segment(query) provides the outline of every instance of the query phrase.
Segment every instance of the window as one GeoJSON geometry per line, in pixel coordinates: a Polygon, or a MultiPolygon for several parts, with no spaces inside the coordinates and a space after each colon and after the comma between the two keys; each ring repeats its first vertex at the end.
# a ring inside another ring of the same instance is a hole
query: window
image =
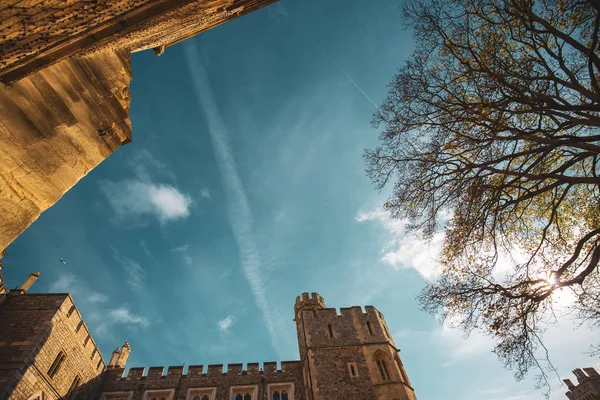
{"type": "Polygon", "coordinates": [[[350,377],[354,378],[359,376],[358,373],[358,367],[356,362],[348,362],[347,364],[350,377]]]}
{"type": "Polygon", "coordinates": [[[376,359],[376,361],[378,368],[380,374],[381,380],[391,380],[390,376],[386,360],[385,361],[385,356],[382,355],[384,354],[380,354],[376,359]]]}
{"type": "Polygon", "coordinates": [[[69,310],[67,314],[67,317],[70,317],[75,310],[76,308],[74,304],[69,310]]]}
{"type": "Polygon", "coordinates": [[[100,400],[131,400],[133,396],[133,391],[128,391],[130,392],[114,392],[104,393],[100,396],[100,400]]]}
{"type": "Polygon", "coordinates": [[[231,387],[230,392],[230,400],[257,400],[258,392],[258,387],[255,385],[251,386],[243,386],[231,387]]]}
{"type": "Polygon", "coordinates": [[[372,325],[370,321],[367,321],[367,327],[369,331],[370,335],[374,335],[374,333],[372,325]]]}
{"type": "Polygon", "coordinates": [[[189,389],[187,395],[186,400],[215,400],[216,396],[216,388],[195,388],[189,389]]]}
{"type": "Polygon", "coordinates": [[[267,400],[294,400],[294,383],[274,383],[267,386],[267,395],[268,393],[267,400]]]}
{"type": "Polygon", "coordinates": [[[385,332],[388,338],[391,339],[391,336],[385,323],[381,324],[383,325],[385,332]]]}
{"type": "Polygon", "coordinates": [[[333,328],[331,324],[328,324],[328,329],[329,337],[332,338],[334,337],[334,333],[333,328]]]}
{"type": "Polygon", "coordinates": [[[44,399],[43,392],[39,391],[41,392],[38,392],[29,397],[28,400],[42,400],[44,399]]]}
{"type": "Polygon", "coordinates": [[[64,361],[66,357],[65,353],[61,351],[57,356],[49,369],[47,373],[50,378],[53,378],[58,372],[64,361]]]}
{"type": "Polygon", "coordinates": [[[286,390],[280,390],[282,391],[276,390],[272,393],[272,397],[271,395],[272,400],[289,400],[289,398],[288,394],[286,390]]]}
{"type": "Polygon", "coordinates": [[[145,392],[145,394],[143,400],[173,400],[174,390],[175,389],[172,389],[168,390],[154,390],[145,392]]]}
{"type": "Polygon", "coordinates": [[[74,394],[80,383],[81,379],[81,378],[78,374],[74,379],[65,397],[65,399],[69,400],[73,394],[74,394]]]}

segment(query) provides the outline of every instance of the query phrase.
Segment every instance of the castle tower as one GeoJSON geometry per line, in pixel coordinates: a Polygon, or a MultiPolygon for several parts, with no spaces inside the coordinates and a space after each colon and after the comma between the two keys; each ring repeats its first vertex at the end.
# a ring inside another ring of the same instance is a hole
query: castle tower
{"type": "Polygon", "coordinates": [[[366,306],[364,313],[360,307],[342,308],[339,313],[333,308],[326,308],[323,298],[316,293],[304,293],[296,299],[295,310],[295,320],[297,328],[301,366],[306,390],[305,399],[310,400],[320,400],[354,398],[368,400],[416,400],[415,394],[399,356],[399,352],[389,332],[383,315],[372,306],[366,306]]]}

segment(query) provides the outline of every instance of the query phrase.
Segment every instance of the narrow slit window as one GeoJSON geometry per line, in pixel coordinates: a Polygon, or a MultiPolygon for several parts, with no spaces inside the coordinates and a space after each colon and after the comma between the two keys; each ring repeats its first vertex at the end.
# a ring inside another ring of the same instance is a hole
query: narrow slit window
{"type": "Polygon", "coordinates": [[[334,337],[333,328],[331,324],[328,324],[328,327],[329,337],[332,338],[334,337]]]}
{"type": "Polygon", "coordinates": [[[352,365],[350,366],[351,370],[351,374],[352,376],[356,376],[356,373],[354,365],[352,365]]]}
{"type": "Polygon", "coordinates": [[[370,321],[367,321],[367,325],[370,335],[374,335],[374,333],[372,325],[370,321]]]}
{"type": "Polygon", "coordinates": [[[50,378],[53,378],[58,372],[64,361],[66,357],[66,355],[61,350],[57,356],[49,369],[47,373],[50,378]]]}
{"type": "Polygon", "coordinates": [[[75,393],[76,389],[78,388],[81,381],[81,378],[78,374],[74,379],[65,398],[65,399],[70,400],[75,393]]]}

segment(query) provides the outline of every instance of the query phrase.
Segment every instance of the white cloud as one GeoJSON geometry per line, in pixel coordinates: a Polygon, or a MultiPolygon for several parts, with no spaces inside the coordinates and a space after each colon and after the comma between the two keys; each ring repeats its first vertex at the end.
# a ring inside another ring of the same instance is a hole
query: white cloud
{"type": "Polygon", "coordinates": [[[82,301],[91,304],[96,304],[104,302],[108,300],[107,296],[92,290],[80,279],[73,274],[65,273],[61,273],[56,280],[49,285],[49,292],[54,293],[70,293],[76,301],[82,301]]]}
{"type": "Polygon", "coordinates": [[[105,181],[101,183],[101,188],[110,204],[119,218],[136,217],[145,217],[154,215],[162,224],[170,221],[188,217],[190,213],[189,209],[192,202],[190,198],[171,185],[159,184],[133,179],[116,182],[105,181]]]}
{"type": "Polygon", "coordinates": [[[440,232],[434,235],[430,241],[425,241],[420,238],[414,233],[406,231],[406,220],[392,219],[387,212],[380,208],[367,212],[360,212],[355,216],[355,220],[362,223],[372,221],[377,221],[390,237],[382,246],[382,251],[383,255],[381,261],[392,266],[396,269],[405,268],[413,268],[426,280],[431,280],[437,277],[441,272],[441,268],[437,258],[442,246],[444,238],[444,232],[440,232]]]}
{"type": "Polygon", "coordinates": [[[120,323],[128,325],[138,325],[144,327],[150,326],[148,320],[144,317],[132,314],[127,308],[122,307],[110,310],[108,313],[109,319],[116,323],[120,323]]]}
{"type": "Polygon", "coordinates": [[[198,62],[197,48],[192,44],[188,43],[185,47],[186,55],[198,101],[207,119],[210,135],[220,172],[224,188],[230,225],[239,250],[243,270],[253,293],[256,302],[262,314],[265,324],[275,348],[279,353],[278,342],[278,331],[276,327],[273,309],[268,301],[263,277],[261,257],[254,235],[253,226],[253,217],[244,188],[238,173],[236,163],[230,147],[227,129],[213,98],[212,90],[205,69],[198,62]]]}
{"type": "Polygon", "coordinates": [[[235,318],[232,316],[227,316],[227,317],[221,320],[217,323],[219,330],[223,333],[224,333],[228,332],[234,322],[235,318]]]}
{"type": "Polygon", "coordinates": [[[135,330],[141,328],[147,328],[150,324],[147,318],[133,313],[125,306],[121,306],[113,309],[103,310],[90,315],[90,319],[95,321],[98,323],[95,329],[95,333],[98,335],[106,335],[111,331],[108,329],[116,325],[124,325],[131,329],[135,330]]]}

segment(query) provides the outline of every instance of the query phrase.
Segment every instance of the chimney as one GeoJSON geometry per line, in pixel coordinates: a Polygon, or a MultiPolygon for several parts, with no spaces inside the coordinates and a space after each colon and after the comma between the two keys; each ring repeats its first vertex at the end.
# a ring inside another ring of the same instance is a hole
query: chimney
{"type": "Polygon", "coordinates": [[[40,272],[32,272],[25,282],[21,285],[20,290],[23,294],[25,294],[33,284],[40,276],[40,272]]]}
{"type": "Polygon", "coordinates": [[[116,367],[116,364],[119,357],[121,353],[120,348],[118,348],[113,351],[108,367],[116,367]]]}
{"type": "Polygon", "coordinates": [[[120,368],[125,368],[126,363],[129,355],[131,351],[130,346],[128,342],[125,342],[120,351],[120,356],[119,356],[117,361],[115,367],[120,368]]]}

